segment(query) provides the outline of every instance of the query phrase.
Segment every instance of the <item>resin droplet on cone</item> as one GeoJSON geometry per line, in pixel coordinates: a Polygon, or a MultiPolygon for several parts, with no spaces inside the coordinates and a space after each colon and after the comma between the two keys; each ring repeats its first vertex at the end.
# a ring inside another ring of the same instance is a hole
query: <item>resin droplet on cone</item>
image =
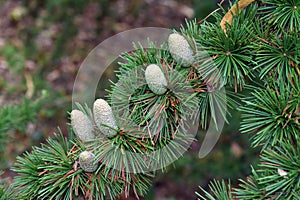
{"type": "Polygon", "coordinates": [[[146,68],[145,74],[145,78],[148,85],[151,91],[156,94],[160,95],[164,94],[167,90],[167,81],[163,73],[158,65],[152,64],[146,68]]]}
{"type": "Polygon", "coordinates": [[[194,53],[187,40],[181,35],[177,33],[174,33],[169,35],[168,42],[169,49],[172,56],[176,62],[183,65],[184,66],[188,66],[194,63],[194,53]]]}
{"type": "Polygon", "coordinates": [[[79,162],[80,166],[84,171],[89,172],[93,172],[97,169],[98,165],[94,163],[95,155],[92,153],[88,151],[84,151],[79,154],[79,162]]]}
{"type": "Polygon", "coordinates": [[[109,105],[105,100],[101,99],[97,99],[94,103],[93,108],[94,119],[96,124],[100,131],[100,132],[109,137],[117,134],[116,130],[118,129],[111,107],[109,105]]]}
{"type": "Polygon", "coordinates": [[[71,125],[77,137],[84,142],[95,138],[95,136],[93,132],[93,125],[92,123],[86,115],[81,111],[77,110],[73,110],[71,113],[71,125]]]}

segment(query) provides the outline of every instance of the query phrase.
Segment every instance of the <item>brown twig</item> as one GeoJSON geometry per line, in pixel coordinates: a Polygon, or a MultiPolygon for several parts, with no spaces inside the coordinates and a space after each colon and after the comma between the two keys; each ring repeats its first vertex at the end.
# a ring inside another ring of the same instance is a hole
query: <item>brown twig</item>
{"type": "MultiPolygon", "coordinates": [[[[218,8],[216,9],[208,15],[203,19],[198,22],[198,24],[200,24],[212,15],[216,12],[220,10],[220,8],[218,8]]],[[[224,2],[224,0],[223,0],[217,5],[222,5],[224,2]]]]}

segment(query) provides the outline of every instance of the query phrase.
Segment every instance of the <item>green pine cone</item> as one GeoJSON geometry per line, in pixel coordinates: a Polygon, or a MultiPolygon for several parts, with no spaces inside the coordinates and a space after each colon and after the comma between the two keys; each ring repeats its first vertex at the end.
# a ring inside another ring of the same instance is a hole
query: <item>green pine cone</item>
{"type": "Polygon", "coordinates": [[[94,172],[97,168],[98,166],[99,165],[94,163],[95,155],[92,153],[88,151],[84,151],[79,154],[79,163],[81,168],[86,172],[94,172]]]}
{"type": "Polygon", "coordinates": [[[93,124],[83,112],[79,110],[72,110],[71,115],[71,125],[77,137],[84,142],[95,138],[95,136],[93,132],[93,124]]]}
{"type": "Polygon", "coordinates": [[[145,74],[145,78],[148,85],[152,92],[158,95],[162,95],[163,94],[167,91],[167,81],[163,73],[158,65],[152,64],[146,68],[145,74]]]}
{"type": "Polygon", "coordinates": [[[109,137],[113,136],[117,134],[116,130],[118,129],[112,110],[108,103],[104,100],[102,99],[98,99],[94,102],[93,109],[94,119],[98,128],[99,128],[100,132],[109,137]]]}
{"type": "Polygon", "coordinates": [[[170,34],[168,40],[168,44],[170,52],[174,60],[178,63],[183,65],[184,66],[188,66],[193,64],[194,62],[194,53],[187,40],[181,35],[177,33],[172,33],[174,34],[170,34]]]}

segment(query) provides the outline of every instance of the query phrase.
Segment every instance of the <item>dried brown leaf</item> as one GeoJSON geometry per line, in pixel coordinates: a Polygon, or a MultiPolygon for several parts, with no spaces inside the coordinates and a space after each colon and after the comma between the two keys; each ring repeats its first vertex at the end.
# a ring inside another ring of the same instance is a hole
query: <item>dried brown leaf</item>
{"type": "Polygon", "coordinates": [[[230,24],[232,23],[233,15],[237,15],[238,14],[246,7],[250,4],[256,0],[240,0],[237,4],[233,5],[230,10],[226,13],[220,23],[221,28],[223,29],[226,34],[226,23],[230,24]]]}

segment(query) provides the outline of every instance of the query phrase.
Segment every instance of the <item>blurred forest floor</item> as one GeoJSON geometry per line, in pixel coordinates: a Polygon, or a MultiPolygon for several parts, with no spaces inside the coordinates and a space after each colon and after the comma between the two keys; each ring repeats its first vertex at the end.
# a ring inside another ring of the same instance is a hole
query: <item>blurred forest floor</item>
{"type": "MultiPolygon", "coordinates": [[[[93,1],[89,0],[44,0],[0,1],[0,109],[6,106],[17,105],[23,102],[39,102],[36,107],[31,108],[33,119],[26,122],[24,129],[12,128],[3,133],[0,127],[0,133],[10,136],[0,155],[0,170],[6,172],[1,176],[8,178],[8,182],[12,182],[13,174],[9,169],[14,163],[16,156],[30,150],[33,145],[39,145],[60,128],[63,133],[67,133],[69,118],[67,112],[71,112],[71,98],[74,81],[81,63],[92,49],[105,39],[122,31],[140,27],[155,27],[174,28],[178,29],[185,19],[191,19],[195,17],[199,20],[217,8],[216,1],[206,0],[108,0],[93,1]]],[[[193,144],[193,149],[182,158],[175,163],[175,169],[171,166],[168,173],[159,175],[155,180],[147,199],[171,200],[196,199],[195,192],[198,185],[205,186],[211,178],[241,178],[250,172],[249,164],[257,153],[249,151],[249,145],[247,141],[247,136],[242,136],[238,133],[239,119],[239,113],[235,113],[232,120],[237,122],[225,127],[224,132],[214,151],[202,160],[196,158],[200,143],[193,144]]],[[[109,81],[101,82],[98,96],[105,96],[104,89],[109,88],[109,81]]],[[[113,70],[107,70],[102,78],[106,80],[115,78],[113,70]]]]}

